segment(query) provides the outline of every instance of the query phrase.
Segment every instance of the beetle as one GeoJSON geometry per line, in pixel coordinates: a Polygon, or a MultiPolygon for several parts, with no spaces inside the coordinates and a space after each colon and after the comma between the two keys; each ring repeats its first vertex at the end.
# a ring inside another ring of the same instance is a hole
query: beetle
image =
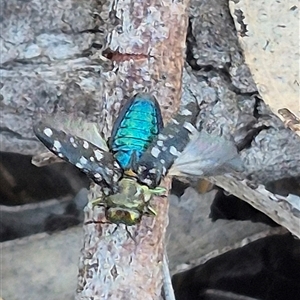
{"type": "Polygon", "coordinates": [[[144,152],[163,127],[162,117],[159,105],[153,96],[146,94],[137,94],[122,107],[118,117],[115,122],[112,131],[112,135],[108,143],[108,149],[105,141],[99,135],[96,139],[87,133],[81,132],[81,137],[67,133],[62,130],[58,130],[47,124],[41,123],[34,126],[34,133],[43,144],[51,151],[59,157],[77,167],[96,183],[108,190],[102,198],[93,201],[94,204],[98,203],[106,207],[106,216],[109,221],[116,224],[123,223],[127,225],[133,225],[139,222],[143,214],[149,214],[156,215],[155,211],[150,207],[149,202],[153,195],[159,195],[164,193],[165,189],[157,187],[151,189],[144,185],[137,182],[133,170],[144,152]],[[85,139],[84,136],[88,136],[89,140],[85,139]]]}
{"type": "Polygon", "coordinates": [[[146,94],[138,94],[128,101],[121,110],[114,124],[109,142],[109,147],[115,158],[123,169],[127,171],[132,170],[155,137],[157,136],[163,127],[163,123],[160,108],[158,103],[154,97],[146,94]]]}
{"type": "Polygon", "coordinates": [[[95,182],[108,190],[104,197],[93,202],[106,206],[107,219],[113,223],[131,225],[138,223],[144,213],[155,214],[149,203],[153,195],[160,195],[164,193],[164,189],[159,187],[160,181],[169,171],[170,175],[179,176],[194,176],[203,177],[222,174],[234,171],[242,171],[241,161],[234,143],[221,137],[198,131],[194,127],[199,111],[198,103],[190,102],[164,127],[159,105],[153,96],[146,94],[137,94],[122,107],[113,127],[111,137],[108,142],[108,149],[105,141],[99,135],[95,141],[89,135],[89,140],[83,138],[87,135],[81,133],[81,137],[66,133],[44,124],[40,124],[34,127],[35,134],[45,145],[51,151],[63,159],[71,163],[84,172],[95,182]]]}

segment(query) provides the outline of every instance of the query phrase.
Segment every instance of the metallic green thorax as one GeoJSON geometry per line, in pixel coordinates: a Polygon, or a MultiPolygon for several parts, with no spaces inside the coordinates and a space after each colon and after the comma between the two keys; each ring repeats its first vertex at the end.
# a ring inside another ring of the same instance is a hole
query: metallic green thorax
{"type": "Polygon", "coordinates": [[[132,178],[123,178],[119,183],[119,192],[109,196],[107,196],[103,199],[98,199],[92,202],[95,204],[105,205],[106,209],[106,218],[111,222],[117,224],[121,223],[129,226],[134,225],[140,222],[141,218],[144,214],[149,214],[156,215],[156,213],[149,204],[149,202],[154,195],[160,195],[164,193],[166,189],[159,187],[150,190],[147,186],[141,185],[132,178]]]}
{"type": "Polygon", "coordinates": [[[154,138],[157,136],[163,125],[162,121],[161,112],[158,104],[154,97],[146,94],[138,94],[127,102],[121,110],[112,130],[112,134],[109,145],[116,159],[125,171],[133,168],[134,165],[140,158],[154,138]]]}

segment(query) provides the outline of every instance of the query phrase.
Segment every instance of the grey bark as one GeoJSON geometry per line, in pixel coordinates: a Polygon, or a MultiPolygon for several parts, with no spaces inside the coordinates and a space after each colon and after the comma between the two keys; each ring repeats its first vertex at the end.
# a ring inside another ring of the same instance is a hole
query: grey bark
{"type": "MultiPolygon", "coordinates": [[[[142,6],[130,1],[115,2],[73,1],[63,3],[49,2],[26,2],[17,1],[3,3],[3,62],[1,72],[3,102],[2,150],[32,154],[42,151],[43,147],[34,138],[31,124],[37,121],[42,113],[52,114],[58,112],[65,112],[73,117],[82,116],[86,119],[97,123],[101,132],[108,137],[117,113],[125,100],[138,92],[153,92],[161,105],[165,119],[170,117],[179,105],[181,90],[181,76],[187,23],[186,2],[173,3],[166,1],[158,11],[150,2],[142,6]],[[15,31],[21,36],[16,39],[15,31]]],[[[143,218],[141,223],[128,229],[105,223],[105,210],[101,207],[87,206],[84,227],[84,247],[80,258],[79,271],[78,298],[85,299],[91,296],[138,299],[142,291],[145,299],[159,297],[162,283],[161,274],[164,234],[167,223],[167,202],[165,197],[156,197],[153,202],[154,208],[159,212],[156,218],[143,218]]],[[[89,196],[91,201],[102,195],[97,187],[92,187],[89,196]]],[[[170,181],[166,180],[164,184],[168,188],[170,181]]]]}
{"type": "Polygon", "coordinates": [[[284,178],[299,177],[300,171],[300,139],[295,133],[285,127],[278,117],[274,115],[261,99],[254,84],[249,70],[244,61],[226,1],[221,4],[219,1],[191,1],[191,25],[187,40],[188,54],[187,61],[189,65],[185,70],[183,80],[183,100],[189,101],[195,97],[199,103],[200,109],[198,128],[203,128],[210,132],[216,133],[233,139],[240,150],[240,154],[245,166],[245,172],[236,176],[221,176],[210,178],[211,181],[233,194],[246,201],[269,216],[274,220],[287,228],[297,236],[300,236],[299,216],[300,212],[300,197],[292,191],[286,196],[278,195],[265,189],[266,184],[284,178]],[[211,11],[210,7],[215,7],[211,11]]]}
{"type": "MultiPolygon", "coordinates": [[[[74,292],[76,288],[76,279],[78,260],[78,250],[82,245],[83,231],[81,226],[50,234],[43,233],[20,239],[10,241],[0,244],[0,250],[2,254],[2,269],[1,278],[2,288],[0,292],[3,299],[12,299],[21,300],[26,299],[37,300],[44,299],[51,300],[74,299],[74,292]],[[13,284],[18,281],[18,288],[13,284]]],[[[218,220],[214,223],[208,217],[214,197],[215,191],[200,196],[193,188],[188,188],[185,194],[180,199],[173,195],[170,198],[170,209],[169,213],[170,221],[168,228],[166,243],[171,272],[174,274],[205,262],[209,259],[232,249],[238,248],[254,240],[273,234],[279,234],[283,228],[271,228],[265,224],[248,221],[240,221],[218,220]]],[[[28,213],[22,213],[16,211],[15,215],[21,224],[28,213]]],[[[21,227],[16,224],[14,226],[21,227]]]]}
{"type": "MultiPolygon", "coordinates": [[[[124,92],[120,83],[116,81],[116,87],[110,89],[107,104],[103,103],[105,88],[103,79],[116,80],[113,72],[102,72],[112,62],[101,57],[96,48],[104,45],[108,37],[108,33],[114,26],[108,16],[109,3],[99,5],[95,1],[87,2],[65,1],[61,7],[48,2],[46,8],[37,10],[32,2],[14,1],[1,3],[1,11],[3,15],[1,41],[1,100],[2,118],[0,150],[34,155],[44,147],[35,139],[32,130],[32,123],[38,119],[40,111],[50,113],[58,110],[82,115],[89,120],[97,121],[101,130],[107,135],[118,107],[110,107],[110,98],[116,98],[122,102],[124,92]],[[76,9],[72,9],[72,4],[76,5],[76,9]]],[[[228,8],[227,1],[220,2],[191,1],[190,22],[187,47],[188,52],[183,81],[183,101],[194,101],[195,95],[201,108],[200,117],[202,126],[210,131],[222,132],[225,136],[232,135],[237,144],[244,148],[241,154],[247,169],[247,175],[263,184],[282,178],[300,175],[300,165],[299,138],[284,126],[282,122],[264,105],[260,98],[248,68],[244,62],[242,52],[239,46],[234,26],[228,8]]],[[[165,112],[169,106],[166,100],[162,105],[165,112]]],[[[41,8],[46,4],[40,3],[41,8]]]]}
{"type": "MultiPolygon", "coordinates": [[[[91,121],[98,122],[100,130],[108,137],[113,122],[121,104],[127,96],[145,90],[145,86],[155,91],[166,119],[175,111],[174,99],[178,98],[180,72],[174,78],[170,69],[161,60],[157,65],[150,54],[150,71],[141,69],[141,65],[131,66],[127,61],[119,71],[114,66],[114,62],[104,57],[107,41],[119,41],[111,44],[110,51],[116,51],[119,45],[125,46],[131,41],[125,33],[131,26],[121,28],[118,12],[112,2],[86,1],[42,2],[2,1],[0,11],[3,15],[1,26],[1,71],[0,75],[1,97],[1,138],[0,150],[32,155],[44,150],[43,146],[33,137],[32,124],[39,119],[41,113],[65,112],[74,116],[79,115],[91,121]],[[150,78],[156,77],[161,81],[152,87],[150,78]],[[138,69],[139,77],[133,75],[138,69]]],[[[272,181],[284,178],[300,176],[300,139],[291,131],[285,128],[278,118],[272,114],[260,98],[237,41],[235,29],[228,8],[228,1],[206,1],[192,0],[190,7],[190,23],[187,41],[187,56],[183,79],[183,103],[197,100],[200,108],[198,127],[234,139],[241,152],[241,156],[246,167],[246,172],[235,177],[210,178],[212,181],[234,194],[249,202],[300,237],[299,222],[300,209],[297,201],[290,201],[288,197],[280,197],[265,190],[264,185],[272,181]]],[[[136,59],[145,57],[144,48],[140,45],[131,54],[137,54],[136,59]]],[[[158,39],[165,35],[164,26],[159,26],[152,31],[157,33],[158,39]]],[[[164,57],[171,53],[170,49],[163,49],[164,57]]],[[[86,227],[86,235],[97,235],[91,231],[86,227]]]]}
{"type": "MultiPolygon", "coordinates": [[[[65,1],[61,7],[48,2],[46,8],[37,10],[32,2],[13,1],[7,2],[3,1],[1,11],[3,15],[1,41],[1,102],[2,118],[0,150],[33,155],[44,148],[35,138],[32,131],[32,123],[38,119],[40,112],[52,113],[58,110],[81,115],[90,120],[96,121],[107,136],[118,107],[110,107],[113,97],[122,101],[125,92],[113,73],[102,70],[112,63],[100,55],[97,49],[107,41],[109,31],[114,28],[113,21],[108,18],[109,3],[65,1]],[[116,86],[110,88],[106,105],[103,101],[106,87],[103,79],[114,81],[116,86]],[[76,9],[71,8],[76,4],[76,9]]],[[[247,169],[247,175],[263,184],[282,178],[300,176],[300,163],[299,140],[264,104],[260,99],[248,68],[244,62],[242,52],[239,46],[234,26],[228,8],[227,1],[219,2],[191,1],[190,22],[187,47],[188,52],[183,81],[183,101],[193,101],[195,95],[201,108],[200,117],[202,126],[210,131],[216,131],[233,137],[238,145],[245,148],[241,154],[247,169]]],[[[164,112],[169,106],[166,98],[162,104],[164,112]]],[[[39,7],[46,6],[40,2],[39,7]]]]}

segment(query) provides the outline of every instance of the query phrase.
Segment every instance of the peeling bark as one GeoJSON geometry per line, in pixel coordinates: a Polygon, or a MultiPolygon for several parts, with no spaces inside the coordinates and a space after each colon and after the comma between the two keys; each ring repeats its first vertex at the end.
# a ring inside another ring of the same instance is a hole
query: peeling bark
{"type": "Polygon", "coordinates": [[[293,129],[300,135],[300,127],[299,76],[300,76],[298,63],[300,58],[299,45],[299,13],[298,2],[294,0],[268,3],[266,2],[259,2],[254,6],[252,1],[244,0],[239,1],[229,1],[230,11],[235,23],[235,26],[238,32],[238,38],[244,53],[246,62],[248,64],[259,91],[264,100],[270,107],[274,113],[281,117],[286,121],[285,117],[287,108],[291,112],[290,116],[291,120],[286,125],[293,129]],[[285,111],[284,115],[280,112],[285,111]]]}
{"type": "MultiPolygon", "coordinates": [[[[180,2],[168,1],[159,2],[113,1],[102,2],[94,1],[68,1],[60,5],[55,2],[40,3],[15,1],[3,4],[4,22],[4,57],[1,71],[3,100],[2,107],[4,111],[2,133],[3,141],[1,150],[20,152],[31,154],[39,152],[44,148],[35,140],[32,131],[32,123],[37,121],[42,113],[52,114],[58,112],[70,113],[73,117],[80,116],[99,124],[99,130],[108,137],[119,109],[128,98],[139,92],[148,92],[154,95],[160,104],[165,123],[178,108],[181,96],[181,83],[187,23],[187,1],[180,2]],[[26,27],[21,39],[14,35],[12,31],[19,31],[26,27]],[[21,114],[14,113],[17,107],[21,114]]],[[[156,218],[144,217],[140,224],[127,229],[109,224],[102,224],[105,209],[87,206],[86,210],[84,247],[80,260],[77,299],[85,299],[92,297],[140,299],[141,292],[144,299],[159,299],[162,282],[161,276],[164,234],[167,223],[167,202],[165,197],[155,197],[152,204],[158,213],[156,218]]],[[[91,187],[89,200],[95,200],[101,193],[97,187],[91,187]]],[[[171,180],[165,179],[164,186],[168,188],[171,180]]]]}
{"type": "MultiPolygon", "coordinates": [[[[191,1],[189,27],[187,41],[187,57],[182,84],[181,77],[187,20],[185,11],[188,2],[159,1],[147,3],[132,1],[81,1],[69,0],[62,2],[12,1],[2,1],[0,11],[3,15],[1,38],[1,55],[2,61],[0,73],[1,106],[0,150],[33,155],[45,149],[34,137],[31,124],[40,118],[40,113],[64,112],[99,123],[99,129],[108,137],[115,118],[122,104],[137,92],[150,92],[155,95],[161,106],[165,121],[175,112],[179,104],[183,85],[183,104],[197,99],[200,109],[198,128],[231,137],[239,148],[246,170],[244,174],[229,178],[211,178],[213,182],[247,201],[299,236],[299,210],[288,197],[272,199],[263,186],[278,179],[300,176],[300,139],[281,122],[265,105],[259,95],[243,56],[229,11],[227,1],[191,1]]],[[[109,275],[101,278],[112,282],[123,275],[124,290],[118,289],[131,299],[139,298],[141,290],[159,298],[160,282],[158,276],[162,257],[164,228],[166,224],[167,201],[163,198],[157,198],[152,202],[159,213],[157,218],[144,217],[140,225],[130,230],[138,245],[129,238],[125,229],[101,224],[103,210],[86,208],[85,241],[81,262],[80,285],[78,292],[82,300],[96,294],[97,282],[91,282],[93,291],[84,288],[86,282],[86,264],[109,275]],[[105,243],[108,235],[113,249],[123,243],[121,256],[114,252],[115,256],[107,263],[107,248],[99,248],[99,235],[105,243]],[[140,257],[143,263],[137,263],[142,272],[147,271],[150,279],[146,279],[139,275],[133,280],[127,272],[133,272],[133,259],[140,257]],[[126,267],[120,271],[113,267],[121,257],[126,267]],[[103,260],[92,259],[94,255],[102,255],[103,260]],[[135,287],[137,291],[132,295],[127,292],[135,287]],[[146,254],[154,254],[156,258],[149,258],[146,254]]],[[[91,189],[90,199],[97,197],[98,189],[91,189]]],[[[167,178],[165,185],[170,185],[167,178]]]]}
{"type": "Polygon", "coordinates": [[[188,102],[196,98],[200,108],[198,124],[198,129],[203,129],[216,134],[223,135],[234,140],[238,148],[245,167],[244,173],[229,177],[220,176],[209,179],[214,183],[251,204],[288,229],[296,236],[300,237],[299,214],[299,205],[300,197],[292,191],[286,196],[280,196],[265,189],[265,185],[280,179],[298,177],[300,173],[300,139],[294,132],[286,128],[279,118],[272,113],[262,100],[256,89],[249,70],[244,61],[235,32],[233,23],[226,3],[220,4],[209,2],[193,0],[191,4],[191,19],[190,30],[187,36],[189,53],[183,79],[183,101],[188,102]],[[212,38],[210,33],[220,33],[212,38]],[[213,6],[215,10],[209,10],[213,6]]]}

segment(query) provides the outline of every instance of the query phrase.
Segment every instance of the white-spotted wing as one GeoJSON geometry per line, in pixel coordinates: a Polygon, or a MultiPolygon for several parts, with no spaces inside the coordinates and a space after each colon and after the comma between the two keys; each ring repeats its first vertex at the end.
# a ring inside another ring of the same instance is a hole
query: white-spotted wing
{"type": "MultiPolygon", "coordinates": [[[[56,130],[60,130],[69,133],[70,135],[78,137],[86,140],[104,151],[109,152],[108,146],[105,140],[100,133],[97,127],[97,124],[93,122],[89,122],[82,118],[78,117],[73,117],[62,113],[58,113],[53,116],[44,116],[43,119],[45,124],[55,124],[56,130]]],[[[46,152],[34,155],[31,162],[36,166],[40,167],[56,163],[62,162],[62,159],[61,159],[51,152],[48,151],[46,152]]]]}
{"type": "Polygon", "coordinates": [[[153,141],[138,162],[135,168],[138,180],[152,188],[158,186],[162,177],[165,176],[168,170],[181,153],[188,143],[189,141],[190,128],[195,128],[191,125],[195,123],[199,110],[197,103],[191,102],[182,109],[162,130],[153,141]]]}
{"type": "Polygon", "coordinates": [[[112,153],[103,150],[86,140],[66,133],[60,130],[57,130],[49,126],[42,123],[40,123],[34,127],[34,131],[39,140],[51,151],[59,157],[72,164],[85,173],[94,181],[98,184],[105,184],[114,189],[123,172],[121,168],[115,160],[112,153]]]}

